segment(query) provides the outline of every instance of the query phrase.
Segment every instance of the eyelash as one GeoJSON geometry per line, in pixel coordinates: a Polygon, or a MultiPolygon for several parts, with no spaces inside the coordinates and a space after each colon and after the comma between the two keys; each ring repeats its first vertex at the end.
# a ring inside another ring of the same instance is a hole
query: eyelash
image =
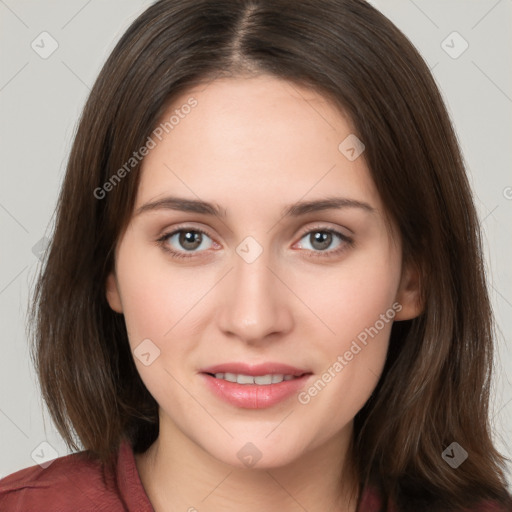
{"type": "MultiPolygon", "coordinates": [[[[340,254],[348,248],[353,246],[354,242],[353,239],[343,234],[336,230],[322,226],[317,226],[303,233],[300,237],[300,239],[304,238],[308,234],[319,232],[332,234],[338,237],[343,242],[337,249],[324,251],[313,251],[309,250],[310,254],[309,257],[321,257],[326,258],[334,257],[340,254]]],[[[212,238],[204,229],[188,226],[178,226],[178,228],[161,236],[156,242],[164,251],[168,253],[174,258],[183,259],[187,259],[195,256],[196,252],[182,252],[171,249],[166,242],[172,236],[178,233],[187,231],[200,233],[209,237],[212,238]]]]}

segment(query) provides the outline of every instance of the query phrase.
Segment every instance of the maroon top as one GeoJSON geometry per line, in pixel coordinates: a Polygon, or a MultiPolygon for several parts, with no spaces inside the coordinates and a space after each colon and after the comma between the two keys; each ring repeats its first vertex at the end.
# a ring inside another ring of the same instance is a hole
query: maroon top
{"type": "MultiPolygon", "coordinates": [[[[74,453],[56,459],[45,469],[38,465],[22,469],[0,480],[0,511],[5,512],[68,512],[72,511],[87,512],[97,511],[112,512],[155,512],[143,487],[138,473],[132,448],[128,441],[123,441],[118,452],[114,470],[110,471],[96,459],[82,457],[83,452],[74,453]]],[[[375,488],[364,490],[358,512],[384,512],[382,500],[375,488]]],[[[482,504],[479,508],[475,508],[473,512],[512,512],[512,508],[507,510],[488,504],[482,504]]],[[[387,512],[393,512],[393,507],[389,507],[387,512]]]]}

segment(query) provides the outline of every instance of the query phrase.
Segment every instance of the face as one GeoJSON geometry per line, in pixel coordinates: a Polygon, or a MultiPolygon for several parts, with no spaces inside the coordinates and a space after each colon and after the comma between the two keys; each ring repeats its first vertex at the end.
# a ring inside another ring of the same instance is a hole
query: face
{"type": "Polygon", "coordinates": [[[383,370],[392,322],[417,316],[417,288],[414,274],[402,266],[400,239],[393,225],[387,226],[383,207],[362,154],[358,158],[352,122],[318,93],[269,76],[218,80],[189,91],[174,102],[162,121],[175,117],[165,129],[157,129],[141,170],[142,174],[133,215],[117,246],[115,270],[107,279],[107,297],[111,308],[124,314],[132,350],[139,375],[160,406],[160,432],[174,432],[193,446],[225,463],[242,467],[244,450],[260,456],[259,467],[282,466],[319,447],[350,434],[354,417],[371,395],[383,370]]]}

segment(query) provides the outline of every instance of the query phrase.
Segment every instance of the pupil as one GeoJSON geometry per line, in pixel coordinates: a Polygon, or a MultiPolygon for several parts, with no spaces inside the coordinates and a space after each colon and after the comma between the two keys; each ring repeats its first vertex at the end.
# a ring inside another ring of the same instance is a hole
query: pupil
{"type": "Polygon", "coordinates": [[[324,249],[328,248],[331,243],[332,235],[331,233],[327,232],[317,232],[313,234],[314,239],[311,245],[317,249],[324,249]],[[320,245],[315,245],[317,243],[320,245]]]}

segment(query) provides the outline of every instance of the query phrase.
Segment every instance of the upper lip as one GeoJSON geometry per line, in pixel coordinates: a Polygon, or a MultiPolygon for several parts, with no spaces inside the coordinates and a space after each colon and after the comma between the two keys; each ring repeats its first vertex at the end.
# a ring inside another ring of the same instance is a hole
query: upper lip
{"type": "Polygon", "coordinates": [[[220,373],[229,373],[253,376],[260,376],[270,374],[278,374],[300,376],[306,373],[312,373],[306,369],[302,369],[285,364],[273,362],[269,362],[257,364],[251,364],[240,362],[229,362],[211,366],[201,369],[201,373],[209,373],[213,374],[220,373]]]}

